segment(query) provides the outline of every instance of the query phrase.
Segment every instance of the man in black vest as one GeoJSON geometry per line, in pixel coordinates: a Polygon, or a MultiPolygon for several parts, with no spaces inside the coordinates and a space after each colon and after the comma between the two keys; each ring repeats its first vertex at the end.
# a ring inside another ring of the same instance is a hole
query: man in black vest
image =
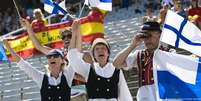
{"type": "Polygon", "coordinates": [[[154,51],[158,48],[161,33],[160,24],[157,22],[145,22],[142,27],[141,30],[134,38],[131,42],[130,45],[123,50],[115,57],[114,62],[115,67],[120,68],[122,68],[126,70],[136,67],[137,67],[139,76],[139,87],[140,87],[137,94],[137,100],[140,101],[156,101],[154,82],[153,75],[153,67],[152,63],[154,51]],[[146,49],[140,50],[135,50],[137,46],[138,46],[143,42],[144,42],[146,49]],[[131,53],[134,49],[135,51],[135,52],[131,54],[131,53]]]}
{"type": "Polygon", "coordinates": [[[68,58],[69,62],[72,66],[75,71],[84,77],[87,82],[87,90],[89,101],[132,101],[132,98],[123,74],[121,70],[115,69],[115,68],[112,63],[109,62],[110,48],[109,44],[107,43],[105,39],[101,38],[98,38],[94,40],[91,48],[92,55],[94,60],[94,62],[90,64],[83,61],[82,56],[83,58],[83,53],[81,53],[81,44],[82,42],[80,32],[80,26],[79,21],[74,21],[73,25],[72,26],[72,32],[73,32],[71,41],[69,47],[68,58]]]}

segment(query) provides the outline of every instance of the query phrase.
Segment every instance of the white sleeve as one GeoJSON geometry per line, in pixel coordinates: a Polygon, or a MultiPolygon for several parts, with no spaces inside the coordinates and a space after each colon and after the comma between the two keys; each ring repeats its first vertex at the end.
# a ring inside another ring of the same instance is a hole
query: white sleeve
{"type": "Polygon", "coordinates": [[[67,82],[70,88],[72,86],[72,82],[75,74],[75,72],[72,67],[73,66],[67,65],[69,66],[65,66],[64,71],[65,72],[63,72],[67,80],[67,82]]]}
{"type": "Polygon", "coordinates": [[[20,66],[21,71],[22,70],[30,77],[36,82],[39,87],[40,88],[41,88],[44,75],[44,73],[38,70],[32,66],[31,65],[31,64],[26,61],[25,62],[22,58],[17,64],[19,68],[20,66]]]}
{"type": "Polygon", "coordinates": [[[75,72],[76,72],[85,78],[86,82],[87,81],[90,69],[91,64],[84,62],[83,57],[83,53],[81,53],[76,49],[70,49],[68,52],[67,58],[68,58],[70,66],[71,65],[75,72]]]}
{"type": "Polygon", "coordinates": [[[133,99],[130,92],[125,79],[122,71],[120,70],[119,78],[118,89],[118,93],[119,97],[118,95],[118,101],[133,101],[133,99]]]}
{"type": "Polygon", "coordinates": [[[137,55],[139,51],[140,50],[137,50],[133,53],[129,54],[129,55],[126,60],[127,67],[123,68],[126,70],[128,70],[134,67],[137,67],[137,55]]]}

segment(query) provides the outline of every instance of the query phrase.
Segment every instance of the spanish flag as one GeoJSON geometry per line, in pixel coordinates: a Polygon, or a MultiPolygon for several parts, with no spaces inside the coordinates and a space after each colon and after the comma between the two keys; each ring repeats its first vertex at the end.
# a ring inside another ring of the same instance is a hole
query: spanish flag
{"type": "MultiPolygon", "coordinates": [[[[91,42],[96,38],[100,37],[104,37],[104,18],[106,14],[106,12],[102,10],[96,9],[98,8],[93,8],[89,15],[80,19],[81,25],[80,27],[81,29],[82,38],[83,42],[91,42]]],[[[68,22],[64,22],[55,24],[47,25],[48,26],[39,27],[39,29],[35,29],[34,31],[37,38],[42,45],[45,45],[52,48],[63,48],[64,46],[63,42],[60,35],[60,30],[62,29],[71,27],[72,21],[66,21],[68,22]]],[[[15,36],[15,38],[9,39],[8,40],[9,43],[16,53],[18,53],[21,57],[25,58],[29,58],[32,57],[32,56],[40,53],[35,48],[31,40],[28,36],[28,33],[26,32],[22,32],[19,36],[15,36]]],[[[6,53],[10,60],[12,60],[12,58],[10,55],[9,51],[6,48],[6,53]]]]}
{"type": "Polygon", "coordinates": [[[107,12],[106,11],[95,8],[93,8],[91,12],[90,11],[89,15],[80,19],[81,24],[81,28],[82,40],[85,42],[91,42],[96,38],[100,37],[104,37],[105,30],[104,29],[104,18],[107,12]]]}
{"type": "MultiPolygon", "coordinates": [[[[52,48],[63,48],[64,46],[63,42],[60,35],[60,29],[66,28],[71,26],[72,22],[65,22],[67,23],[63,23],[55,24],[43,27],[43,29],[39,30],[40,29],[34,30],[36,37],[42,45],[45,45],[52,48]]],[[[35,48],[31,40],[28,36],[28,33],[26,32],[22,32],[22,33],[14,38],[12,38],[8,39],[8,43],[10,44],[11,48],[13,48],[15,52],[21,56],[21,57],[25,58],[29,58],[33,56],[34,55],[36,55],[41,54],[35,48]]],[[[9,60],[13,60],[9,51],[6,48],[6,53],[9,58],[9,60]]]]}

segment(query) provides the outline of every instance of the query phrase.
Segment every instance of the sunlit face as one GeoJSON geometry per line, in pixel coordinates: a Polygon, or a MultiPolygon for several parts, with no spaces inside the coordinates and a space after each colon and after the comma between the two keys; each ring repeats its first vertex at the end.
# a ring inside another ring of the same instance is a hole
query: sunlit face
{"type": "Polygon", "coordinates": [[[180,0],[175,0],[174,2],[174,6],[176,10],[178,10],[182,8],[182,1],[180,0]]]}
{"type": "Polygon", "coordinates": [[[35,12],[34,14],[35,18],[39,20],[42,19],[43,16],[41,12],[35,12]]]}
{"type": "Polygon", "coordinates": [[[72,32],[68,30],[66,30],[60,33],[61,35],[61,37],[64,43],[64,48],[68,48],[68,46],[69,46],[72,35],[72,32]]]}
{"type": "Polygon", "coordinates": [[[47,56],[48,61],[48,65],[49,67],[48,68],[51,74],[59,74],[62,70],[62,65],[64,64],[64,60],[60,55],[56,54],[55,55],[47,56]]]}
{"type": "Polygon", "coordinates": [[[100,43],[100,44],[95,45],[93,52],[94,52],[94,56],[95,60],[99,63],[107,63],[109,57],[109,53],[108,49],[106,45],[100,43]]]}
{"type": "Polygon", "coordinates": [[[150,37],[145,38],[144,41],[145,45],[148,50],[154,50],[158,47],[160,38],[160,32],[158,31],[149,31],[146,33],[150,34],[150,37]]]}

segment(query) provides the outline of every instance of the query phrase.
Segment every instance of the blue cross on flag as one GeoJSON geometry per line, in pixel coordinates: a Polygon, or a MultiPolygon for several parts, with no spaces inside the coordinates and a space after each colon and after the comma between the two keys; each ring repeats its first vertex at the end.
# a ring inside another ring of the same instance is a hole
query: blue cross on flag
{"type": "Polygon", "coordinates": [[[181,48],[190,51],[190,52],[199,56],[201,56],[201,33],[200,29],[195,26],[195,25],[174,12],[169,10],[167,13],[166,18],[162,32],[161,38],[160,42],[161,41],[168,44],[176,47],[177,48],[181,48]]]}
{"type": "Polygon", "coordinates": [[[55,14],[62,14],[66,15],[67,13],[65,9],[66,9],[65,6],[65,0],[58,4],[54,2],[51,0],[44,0],[44,10],[48,12],[48,13],[55,14]]]}
{"type": "Polygon", "coordinates": [[[181,55],[173,53],[165,52],[160,50],[156,50],[153,59],[154,77],[156,88],[157,101],[201,101],[201,58],[197,58],[189,56],[181,55]]]}

